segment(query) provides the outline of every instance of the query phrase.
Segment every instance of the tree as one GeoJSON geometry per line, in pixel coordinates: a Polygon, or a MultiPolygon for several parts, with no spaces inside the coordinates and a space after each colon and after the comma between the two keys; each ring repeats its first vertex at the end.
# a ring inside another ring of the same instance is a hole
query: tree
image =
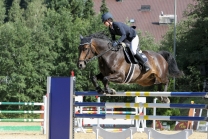
{"type": "Polygon", "coordinates": [[[85,4],[83,12],[84,14],[83,13],[83,18],[88,19],[94,17],[95,13],[93,9],[93,4],[92,0],[86,0],[84,4],[85,4]]]}
{"type": "Polygon", "coordinates": [[[10,17],[8,22],[4,24],[2,28],[0,28],[0,36],[1,40],[0,45],[1,53],[0,51],[1,58],[0,56],[1,69],[0,74],[3,80],[2,79],[0,90],[1,88],[1,94],[0,98],[2,101],[7,99],[15,101],[31,101],[29,100],[37,101],[42,100],[42,96],[46,93],[45,89],[46,83],[46,77],[50,75],[50,70],[52,70],[52,64],[51,64],[54,60],[54,52],[50,51],[51,41],[44,29],[42,22],[44,16],[40,16],[45,12],[42,4],[42,0],[36,0],[36,1],[29,3],[27,9],[26,8],[27,14],[24,10],[20,10],[19,3],[16,1],[14,1],[11,8],[8,13],[10,17]]]}
{"type": "Polygon", "coordinates": [[[23,22],[24,20],[22,16],[24,11],[23,10],[22,8],[21,10],[20,3],[21,0],[13,0],[11,8],[9,10],[8,17],[8,21],[15,22],[19,22],[17,21],[23,22]]]}
{"type": "Polygon", "coordinates": [[[102,0],[102,3],[100,9],[100,13],[103,14],[109,11],[107,7],[106,2],[105,0],[102,0]]]}
{"type": "MultiPolygon", "coordinates": [[[[200,67],[204,66],[208,66],[208,57],[206,56],[208,52],[208,46],[207,48],[208,40],[208,33],[207,35],[208,29],[207,30],[208,20],[208,5],[207,1],[201,0],[195,0],[196,4],[191,4],[184,13],[184,15],[186,19],[177,24],[176,33],[177,31],[176,39],[177,43],[176,52],[176,59],[180,68],[182,68],[184,72],[186,77],[181,82],[179,78],[175,84],[177,84],[179,90],[198,91],[196,90],[201,91],[202,89],[202,84],[203,80],[208,77],[200,75],[200,67]],[[178,83],[183,82],[184,85],[178,84],[177,83],[178,81],[178,83]],[[189,80],[188,78],[191,78],[195,80],[193,81],[189,80]],[[185,84],[190,86],[188,87],[184,87],[185,84]]],[[[168,32],[165,36],[165,37],[161,44],[162,44],[162,48],[164,48],[172,51],[173,37],[173,25],[168,32]]]]}
{"type": "Polygon", "coordinates": [[[189,7],[184,14],[187,18],[187,19],[178,24],[177,29],[177,58],[183,61],[181,62],[184,62],[180,64],[187,68],[187,65],[191,64],[192,65],[199,65],[206,62],[208,59],[206,55],[208,51],[208,49],[206,45],[208,44],[208,36],[207,31],[208,33],[207,27],[206,27],[208,23],[207,17],[208,15],[207,11],[208,9],[208,5],[206,1],[200,0],[196,0],[197,4],[198,5],[190,5],[189,7]]]}
{"type": "Polygon", "coordinates": [[[28,3],[28,5],[24,15],[25,17],[25,24],[27,28],[31,30],[30,39],[31,37],[31,43],[29,46],[30,53],[29,51],[28,54],[31,57],[28,61],[31,65],[30,73],[28,73],[27,85],[28,87],[26,93],[31,95],[29,96],[34,99],[37,98],[41,98],[42,100],[42,96],[46,94],[45,88],[47,76],[50,76],[52,71],[55,69],[53,63],[56,57],[57,53],[53,51],[52,46],[53,42],[48,34],[47,30],[45,29],[44,22],[43,22],[45,18],[46,6],[43,4],[44,0],[33,0],[32,2],[28,3]]]}
{"type": "Polygon", "coordinates": [[[70,9],[71,13],[74,18],[81,18],[82,17],[84,13],[83,12],[84,1],[82,0],[69,0],[70,5],[70,9]]]}
{"type": "Polygon", "coordinates": [[[153,36],[152,36],[147,32],[143,33],[142,31],[138,30],[138,33],[137,33],[139,37],[140,45],[140,49],[143,50],[149,50],[157,52],[159,49],[159,44],[155,43],[154,40],[153,36]]]}
{"type": "Polygon", "coordinates": [[[50,0],[49,3],[49,8],[53,8],[54,10],[58,12],[62,10],[62,8],[65,8],[69,10],[71,14],[72,17],[73,15],[74,19],[78,17],[79,18],[83,16],[83,11],[84,1],[82,0],[50,0]]]}
{"type": "MultiPolygon", "coordinates": [[[[180,37],[182,37],[186,40],[185,43],[186,46],[182,47],[184,48],[179,47],[178,50],[189,54],[187,57],[183,55],[180,55],[180,58],[189,61],[187,62],[193,65],[198,65],[207,64],[208,58],[207,56],[208,50],[207,46],[208,42],[208,31],[207,27],[208,23],[208,5],[207,1],[201,0],[196,0],[197,4],[198,2],[197,6],[193,5],[192,4],[188,10],[187,10],[185,14],[188,18],[188,19],[189,20],[185,21],[184,28],[188,28],[189,30],[180,37]]],[[[180,41],[183,45],[184,45],[184,42],[180,41]]]]}
{"type": "MultiPolygon", "coordinates": [[[[24,80],[21,75],[18,75],[16,71],[20,69],[20,63],[23,64],[22,62],[24,58],[21,55],[20,57],[21,53],[23,47],[28,45],[28,37],[26,37],[29,33],[22,24],[22,15],[23,11],[20,9],[19,2],[21,1],[16,0],[14,1],[13,1],[11,9],[9,11],[9,22],[3,25],[0,29],[0,33],[1,43],[0,41],[1,49],[1,53],[0,62],[2,66],[1,67],[1,71],[0,73],[2,82],[1,91],[1,100],[6,98],[5,96],[9,97],[13,96],[17,96],[18,93],[24,88],[24,84],[22,84],[22,80],[24,80]],[[19,81],[15,83],[15,79],[19,80],[19,81]]],[[[28,49],[23,50],[27,52],[28,49]]]]}
{"type": "Polygon", "coordinates": [[[48,8],[52,8],[57,11],[59,11],[59,9],[65,7],[65,8],[69,8],[70,7],[69,2],[69,0],[47,0],[46,3],[48,3],[48,8]]]}
{"type": "Polygon", "coordinates": [[[0,26],[3,24],[6,16],[6,9],[4,3],[4,1],[0,1],[0,26]]]}

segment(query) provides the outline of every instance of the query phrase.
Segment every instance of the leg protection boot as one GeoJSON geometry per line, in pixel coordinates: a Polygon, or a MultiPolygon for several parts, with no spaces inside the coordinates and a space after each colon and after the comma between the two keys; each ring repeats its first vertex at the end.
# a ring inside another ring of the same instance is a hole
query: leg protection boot
{"type": "Polygon", "coordinates": [[[147,63],[146,61],[148,61],[146,59],[142,57],[142,53],[137,52],[136,55],[133,56],[138,60],[139,63],[137,64],[141,63],[144,68],[144,71],[147,72],[151,69],[150,68],[147,63]]]}

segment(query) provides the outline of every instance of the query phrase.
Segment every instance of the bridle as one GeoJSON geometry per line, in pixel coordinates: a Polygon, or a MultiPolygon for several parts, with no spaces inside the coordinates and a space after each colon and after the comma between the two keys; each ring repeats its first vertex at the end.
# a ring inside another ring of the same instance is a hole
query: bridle
{"type": "Polygon", "coordinates": [[[88,42],[86,43],[81,44],[78,46],[83,46],[87,44],[91,47],[87,48],[88,50],[88,51],[84,59],[85,60],[78,60],[80,61],[78,62],[83,62],[84,61],[85,64],[86,62],[86,64],[96,59],[97,58],[101,57],[103,55],[109,51],[113,49],[113,47],[109,47],[112,45],[109,45],[110,43],[109,41],[108,46],[108,49],[107,50],[97,55],[96,54],[96,53],[92,51],[91,41],[90,43],[88,42]],[[90,51],[95,55],[91,58],[87,59],[86,58],[88,55],[90,51]]]}

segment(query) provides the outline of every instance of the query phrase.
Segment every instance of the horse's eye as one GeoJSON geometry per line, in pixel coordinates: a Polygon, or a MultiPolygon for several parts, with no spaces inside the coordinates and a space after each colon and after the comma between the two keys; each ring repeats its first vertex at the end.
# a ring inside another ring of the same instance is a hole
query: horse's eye
{"type": "Polygon", "coordinates": [[[83,48],[84,52],[85,51],[89,48],[83,48]]]}

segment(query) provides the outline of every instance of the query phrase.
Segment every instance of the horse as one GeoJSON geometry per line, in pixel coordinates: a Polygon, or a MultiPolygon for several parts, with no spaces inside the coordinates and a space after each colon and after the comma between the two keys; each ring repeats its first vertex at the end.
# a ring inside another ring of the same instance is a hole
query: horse
{"type": "MultiPolygon", "coordinates": [[[[159,86],[157,91],[162,91],[162,87],[164,86],[164,91],[168,90],[169,77],[173,77],[178,78],[182,76],[183,72],[179,70],[176,61],[169,51],[165,51],[155,52],[147,50],[141,52],[147,56],[150,69],[148,72],[144,72],[141,65],[129,63],[126,59],[122,46],[120,49],[114,50],[112,46],[111,40],[105,35],[101,33],[95,33],[97,34],[92,34],[88,36],[84,37],[80,34],[80,43],[78,47],[79,52],[79,56],[77,64],[78,68],[82,70],[86,67],[87,63],[95,59],[98,59],[98,62],[100,73],[91,77],[91,80],[96,90],[100,94],[115,94],[116,92],[114,89],[110,88],[108,84],[109,82],[118,83],[135,83],[141,86],[151,86],[156,84],[159,86]],[[102,81],[104,89],[99,86],[98,81],[102,81]]],[[[162,96],[158,99],[162,102],[166,103],[170,103],[169,97],[162,97],[162,96]]]]}

